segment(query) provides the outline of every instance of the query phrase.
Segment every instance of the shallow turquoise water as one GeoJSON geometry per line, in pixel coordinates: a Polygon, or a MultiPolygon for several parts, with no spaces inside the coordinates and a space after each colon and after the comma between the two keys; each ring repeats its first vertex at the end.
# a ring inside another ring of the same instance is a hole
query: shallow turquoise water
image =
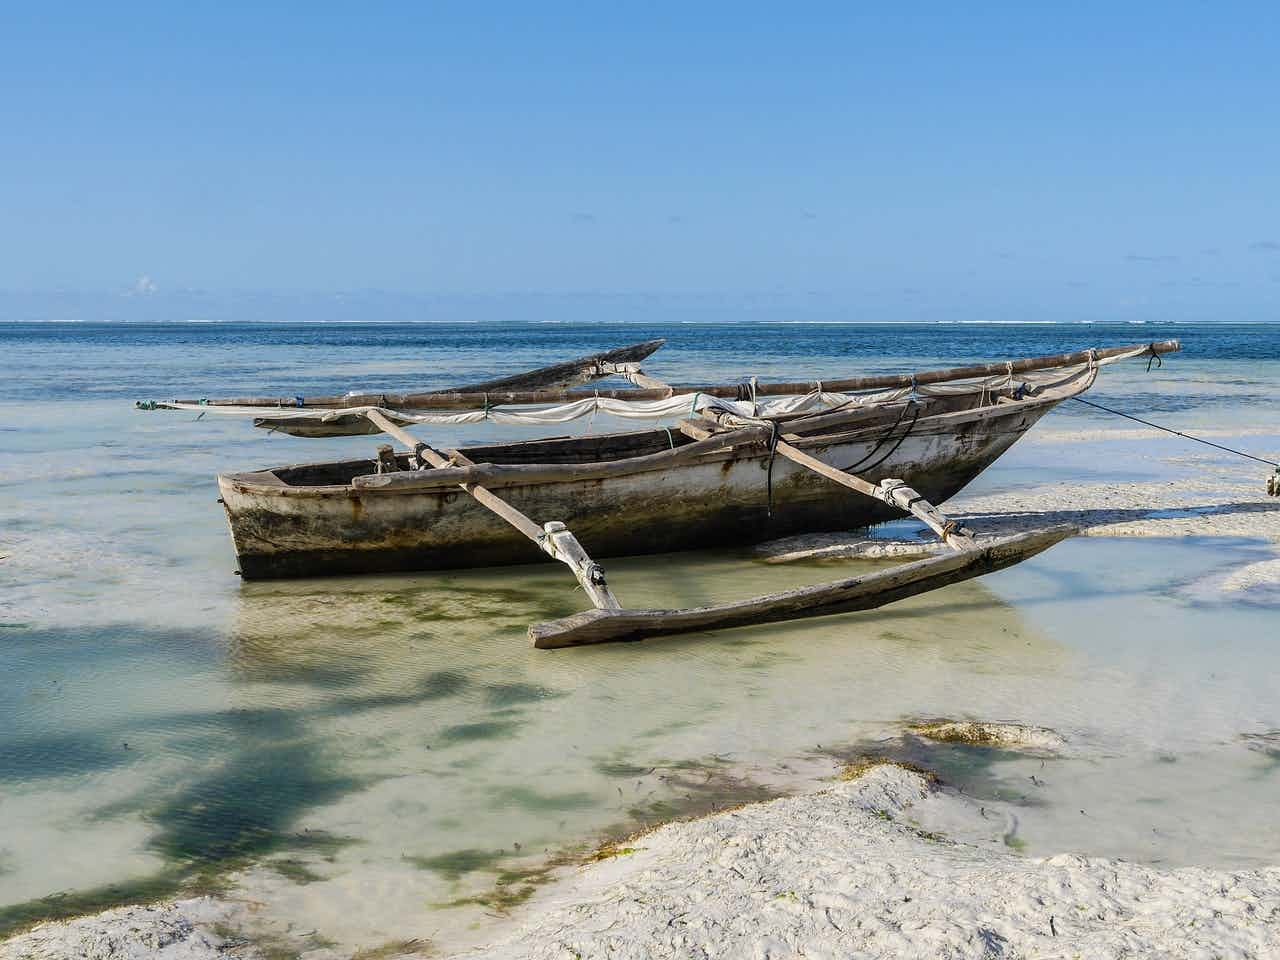
{"type": "MultiPolygon", "coordinates": [[[[127,898],[197,872],[254,863],[236,889],[264,903],[267,916],[353,947],[408,936],[467,937],[482,908],[439,906],[490,888],[495,870],[536,864],[542,855],[613,829],[805,779],[829,768],[833,751],[897,748],[903,717],[962,715],[1049,724],[1072,738],[1070,757],[1047,765],[1002,753],[933,749],[927,758],[969,789],[1020,803],[1020,835],[1031,853],[1069,849],[1173,863],[1275,863],[1280,842],[1266,819],[1277,794],[1276,758],[1240,736],[1280,728],[1273,608],[1196,603],[1184,588],[1223,566],[1259,556],[1249,541],[1074,541],[1014,570],[868,614],[627,646],[542,654],[526,646],[526,624],[583,606],[558,567],[240,585],[211,478],[219,471],[366,452],[372,438],[308,441],[261,434],[240,421],[132,411],[133,397],[283,389],[291,393],[468,380],[658,334],[673,342],[646,366],[673,381],[898,368],[917,349],[923,365],[1177,335],[1200,347],[1146,375],[1141,364],[1109,369],[1094,396],[1187,429],[1232,427],[1239,443],[1275,457],[1269,408],[1278,377],[1276,335],[1270,328],[1225,328],[1220,332],[1082,328],[730,330],[726,328],[292,329],[0,330],[7,384],[0,398],[0,659],[0,924],[59,910],[49,894],[127,898]]],[[[851,566],[766,567],[742,555],[692,555],[610,562],[611,578],[628,604],[685,605],[832,578],[851,566]]],[[[1147,479],[1187,469],[1166,459],[1188,451],[1169,443],[1133,442],[1020,445],[978,481],[987,490],[1076,479],[1147,479]]],[[[1081,406],[1055,413],[1041,430],[1092,430],[1109,424],[1081,406]]],[[[483,427],[465,438],[517,436],[512,428],[483,427]]],[[[441,446],[463,441],[462,433],[434,432],[441,446]]]]}

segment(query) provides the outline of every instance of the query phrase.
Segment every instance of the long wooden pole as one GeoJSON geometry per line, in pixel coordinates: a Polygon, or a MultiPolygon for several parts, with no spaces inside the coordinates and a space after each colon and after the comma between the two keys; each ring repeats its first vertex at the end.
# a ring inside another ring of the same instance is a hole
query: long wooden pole
{"type": "Polygon", "coordinates": [[[546,649],[615,641],[638,640],[646,637],[754,625],[870,609],[1011,566],[1046,549],[1077,532],[1075,527],[1062,526],[1001,538],[971,550],[934,557],[851,578],[711,606],[669,610],[587,610],[559,620],[531,625],[528,632],[535,647],[546,649]]]}
{"type": "MultiPolygon", "coordinates": [[[[564,524],[556,521],[540,526],[526,515],[481,485],[470,483],[457,484],[479,503],[513,526],[551,556],[567,565],[597,609],[620,609],[620,604],[607,584],[602,568],[592,560],[564,524]]],[[[377,410],[369,410],[365,415],[375,426],[404,443],[420,460],[438,468],[453,465],[449,459],[394,423],[377,410]]],[[[455,451],[452,460],[464,466],[475,466],[467,457],[455,451]]]]}
{"type": "MultiPolygon", "coordinates": [[[[487,406],[569,402],[596,397],[609,399],[648,400],[667,399],[673,387],[648,389],[593,390],[556,390],[390,394],[362,394],[314,397],[254,397],[182,402],[221,406],[277,406],[285,408],[310,407],[334,409],[375,406],[409,409],[475,409],[487,406]]],[[[1106,359],[1144,348],[1153,356],[1180,350],[1178,339],[1149,343],[1082,351],[963,367],[899,374],[779,383],[762,383],[755,386],[755,396],[782,396],[809,393],[820,385],[826,391],[841,392],[922,385],[1081,364],[1093,359],[1106,359]]],[[[698,393],[721,398],[737,399],[743,389],[743,384],[710,384],[675,387],[680,393],[698,393]]]]}

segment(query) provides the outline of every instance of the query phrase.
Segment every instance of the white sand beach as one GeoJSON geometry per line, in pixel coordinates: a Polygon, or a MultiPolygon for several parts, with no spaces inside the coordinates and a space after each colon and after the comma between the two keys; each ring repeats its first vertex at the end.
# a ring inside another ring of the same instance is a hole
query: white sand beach
{"type": "MultiPolygon", "coordinates": [[[[565,867],[513,918],[513,928],[497,942],[464,954],[477,960],[567,960],[573,958],[847,957],[1165,957],[1268,958],[1280,953],[1280,867],[1236,872],[1196,868],[1162,870],[1118,860],[1067,855],[1025,858],[1007,847],[1013,813],[957,794],[931,776],[890,763],[853,767],[822,791],[743,806],[704,818],[671,824],[605,847],[585,865],[565,867]]],[[[219,904],[204,898],[141,908],[123,908],[81,920],[43,925],[0,946],[3,960],[40,960],[76,957],[92,960],[258,958],[258,948],[226,930],[246,913],[244,905],[219,904]]],[[[434,956],[423,943],[355,957],[434,956]]],[[[325,960],[348,955],[322,948],[298,953],[305,960],[325,960]]],[[[1008,743],[1012,729],[1007,725],[994,734],[1008,743]]]]}

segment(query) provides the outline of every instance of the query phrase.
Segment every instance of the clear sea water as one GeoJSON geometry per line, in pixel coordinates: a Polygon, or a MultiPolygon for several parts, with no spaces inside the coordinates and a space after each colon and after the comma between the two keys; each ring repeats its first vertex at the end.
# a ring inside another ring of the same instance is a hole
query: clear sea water
{"type": "MultiPolygon", "coordinates": [[[[50,916],[154,897],[230,875],[228,893],[257,901],[262,924],[302,942],[346,951],[417,936],[448,946],[485,937],[524,870],[609,832],[782,789],[830,771],[831,757],[855,749],[897,749],[904,717],[967,716],[1048,724],[1071,738],[1069,757],[1048,763],[966,747],[922,755],[967,789],[1014,804],[1028,855],[1069,850],[1158,862],[1246,865],[1280,861],[1273,811],[1280,796],[1280,754],[1242,736],[1280,730],[1280,660],[1274,607],[1195,603],[1184,588],[1214,571],[1268,555],[1256,540],[1073,541],[1015,569],[871,613],[638,644],[549,653],[528,648],[525,625],[584,605],[560,569],[547,568],[240,584],[212,478],[220,471],[367,454],[374,438],[306,440],[262,433],[240,419],[133,410],[133,399],[445,387],[660,335],[669,342],[645,367],[670,382],[815,377],[912,369],[1179,337],[1186,349],[1149,373],[1137,362],[1107,370],[1091,398],[1279,460],[1274,401],[1280,381],[1280,325],[661,325],[455,324],[0,324],[0,860],[0,930],[50,916]]],[[[610,562],[611,579],[627,604],[674,606],[773,590],[841,575],[858,565],[766,566],[741,553],[706,553],[610,562]]],[[[977,481],[982,490],[1074,480],[1150,479],[1189,448],[1172,439],[1122,444],[1021,444],[977,481]]],[[[1128,425],[1070,403],[1036,429],[1082,435],[1128,425]]],[[[430,433],[440,445],[531,435],[508,426],[430,433]]],[[[611,428],[579,421],[568,431],[611,428]]]]}

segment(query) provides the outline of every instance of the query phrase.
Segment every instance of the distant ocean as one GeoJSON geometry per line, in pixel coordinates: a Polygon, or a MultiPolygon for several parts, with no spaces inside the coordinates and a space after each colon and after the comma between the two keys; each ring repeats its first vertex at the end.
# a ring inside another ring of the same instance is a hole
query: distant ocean
{"type": "Polygon", "coordinates": [[[1185,347],[1174,363],[1277,361],[1280,357],[1280,324],[1052,323],[616,323],[254,323],[0,323],[0,401],[105,398],[165,398],[180,394],[211,396],[253,391],[288,395],[337,392],[371,385],[393,389],[442,386],[655,337],[666,337],[669,344],[646,365],[674,383],[751,376],[784,378],[908,370],[937,365],[1055,353],[1080,348],[1179,338],[1185,347]]]}

